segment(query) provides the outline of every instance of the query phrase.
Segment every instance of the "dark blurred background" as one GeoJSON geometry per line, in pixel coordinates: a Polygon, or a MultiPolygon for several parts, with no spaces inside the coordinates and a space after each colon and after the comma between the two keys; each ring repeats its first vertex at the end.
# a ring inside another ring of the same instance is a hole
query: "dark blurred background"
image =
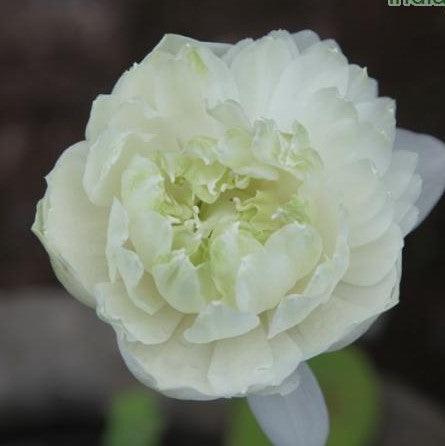
{"type": "MultiPolygon", "coordinates": [[[[133,382],[121,364],[112,344],[112,334],[98,324],[88,312],[70,301],[58,287],[44,251],[30,231],[36,202],[45,193],[44,177],[64,149],[82,138],[91,103],[97,94],[109,92],[119,75],[135,61],[139,60],[168,32],[184,34],[203,40],[234,42],[245,37],[258,37],[273,29],[282,28],[292,31],[311,28],[323,37],[337,40],[350,61],[367,67],[371,76],[379,80],[380,93],[397,99],[398,126],[432,134],[445,141],[445,8],[387,7],[387,0],[222,0],[218,1],[168,0],[16,0],[0,2],[0,342],[0,433],[6,445],[53,444],[48,442],[27,443],[19,438],[26,414],[31,414],[28,428],[38,440],[43,425],[57,432],[68,428],[65,420],[75,417],[86,419],[87,432],[91,413],[95,414],[93,428],[101,423],[101,405],[113,388],[133,382]],[[83,399],[89,402],[89,412],[84,412],[83,399]],[[64,371],[59,370],[62,359],[67,363],[64,371]],[[103,378],[113,366],[114,375],[103,378]],[[102,386],[99,390],[95,382],[101,379],[102,386]],[[67,381],[71,387],[66,395],[67,381]],[[47,329],[42,331],[42,320],[47,329]]],[[[381,320],[363,345],[381,374],[414,395],[408,406],[418,397],[431,404],[434,419],[444,421],[441,407],[445,406],[445,302],[444,297],[445,201],[441,201],[424,224],[407,238],[400,304],[381,320]]],[[[214,409],[214,420],[208,420],[202,434],[213,441],[193,444],[217,444],[219,409],[214,409]]],[[[186,428],[176,427],[182,436],[170,436],[166,444],[187,445],[186,428]]],[[[177,426],[181,425],[180,406],[165,402],[177,426]]],[[[421,437],[424,445],[445,444],[431,439],[431,433],[421,437]]],[[[420,444],[413,439],[391,444],[420,444]]],[[[86,444],[97,444],[85,432],[86,444]]],[[[65,439],[57,444],[77,444],[65,439]]],[[[434,429],[445,428],[439,421],[434,429]]]]}

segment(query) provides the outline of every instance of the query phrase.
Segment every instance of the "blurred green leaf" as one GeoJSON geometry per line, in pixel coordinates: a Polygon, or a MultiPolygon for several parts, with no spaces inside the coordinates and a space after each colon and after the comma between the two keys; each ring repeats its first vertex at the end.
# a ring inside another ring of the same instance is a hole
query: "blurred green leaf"
{"type": "Polygon", "coordinates": [[[230,402],[229,415],[228,419],[229,423],[228,428],[229,430],[226,439],[225,446],[271,446],[270,442],[262,431],[257,423],[255,418],[252,414],[245,398],[234,399],[230,402]]]}
{"type": "Polygon", "coordinates": [[[310,360],[309,364],[316,376],[323,391],[330,414],[330,435],[327,446],[363,446],[371,443],[378,430],[380,408],[379,404],[380,400],[378,378],[372,365],[364,353],[357,347],[351,346],[343,350],[322,355],[310,360]]]}
{"type": "Polygon", "coordinates": [[[156,400],[154,396],[144,391],[133,390],[117,394],[113,400],[106,421],[106,426],[103,441],[103,446],[159,446],[164,425],[163,418],[156,400]]]}
{"type": "MultiPolygon", "coordinates": [[[[309,361],[310,366],[317,378],[323,391],[330,414],[330,435],[326,446],[365,446],[371,443],[377,431],[379,418],[379,393],[378,378],[371,364],[364,353],[357,347],[352,346],[343,350],[319,356],[309,361]]],[[[270,442],[262,432],[250,410],[245,399],[238,399],[231,402],[229,417],[229,430],[226,439],[226,446],[271,446],[270,442]]]]}

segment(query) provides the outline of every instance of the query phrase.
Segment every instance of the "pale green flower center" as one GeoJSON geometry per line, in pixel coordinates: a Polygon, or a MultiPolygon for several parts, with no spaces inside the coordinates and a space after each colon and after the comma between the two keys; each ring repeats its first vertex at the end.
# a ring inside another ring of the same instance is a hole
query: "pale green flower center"
{"type": "MultiPolygon", "coordinates": [[[[147,182],[151,183],[147,197],[141,197],[150,208],[168,219],[173,227],[173,237],[172,250],[186,252],[193,264],[198,265],[208,260],[210,242],[232,225],[236,224],[241,232],[263,244],[271,234],[290,223],[310,223],[306,200],[298,192],[306,174],[319,166],[320,162],[315,153],[308,146],[293,151],[290,146],[295,135],[278,133],[286,150],[281,146],[267,148],[269,159],[265,160],[275,165],[254,161],[259,167],[259,173],[238,173],[217,160],[218,141],[204,136],[196,136],[188,141],[181,152],[157,152],[150,162],[150,168],[137,167],[128,169],[124,174],[122,195],[124,205],[131,208],[131,198],[147,182]],[[271,171],[264,176],[261,171],[265,167],[271,171]],[[259,178],[272,173],[274,178],[259,178]]],[[[229,138],[239,138],[242,132],[244,149],[248,151],[255,140],[248,133],[237,129],[228,129],[224,135],[229,138]]],[[[258,123],[259,131],[266,132],[261,126],[272,125],[268,123],[258,123]]],[[[299,133],[305,130],[298,126],[299,133]]]]}

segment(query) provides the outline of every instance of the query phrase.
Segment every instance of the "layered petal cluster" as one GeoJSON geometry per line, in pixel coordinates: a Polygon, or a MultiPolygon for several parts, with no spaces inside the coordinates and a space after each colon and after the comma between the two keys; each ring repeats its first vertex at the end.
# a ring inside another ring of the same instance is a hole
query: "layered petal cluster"
{"type": "Polygon", "coordinates": [[[293,35],[280,30],[255,41],[248,38],[234,45],[206,43],[168,34],[144,60],[123,74],[110,95],[101,95],[94,101],[84,140],[65,151],[48,177],[47,195],[40,201],[34,229],[47,250],[58,278],[75,297],[96,308],[99,316],[115,328],[123,357],[134,375],[150,387],[177,398],[208,399],[294,388],[298,380],[293,373],[301,362],[322,352],[345,345],[364,332],[379,314],[398,302],[403,237],[416,222],[418,212],[414,204],[420,194],[421,180],[415,172],[416,154],[395,148],[395,104],[391,99],[378,96],[376,80],[369,78],[365,69],[349,64],[336,43],[307,30],[293,35]]]}

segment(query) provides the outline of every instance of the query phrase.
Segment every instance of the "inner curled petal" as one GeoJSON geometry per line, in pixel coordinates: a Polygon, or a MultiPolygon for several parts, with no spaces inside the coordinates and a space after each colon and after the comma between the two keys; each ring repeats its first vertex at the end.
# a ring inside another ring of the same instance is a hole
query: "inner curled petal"
{"type": "MultiPolygon", "coordinates": [[[[259,172],[274,168],[279,181],[236,172],[226,164],[226,157],[219,152],[219,142],[213,138],[197,135],[184,144],[180,151],[162,152],[156,150],[145,156],[135,155],[122,174],[121,204],[116,200],[110,218],[110,243],[127,246],[136,252],[144,265],[147,274],[152,275],[160,294],[173,308],[184,313],[201,313],[210,301],[222,301],[231,308],[256,314],[275,306],[295,283],[314,269],[322,251],[321,239],[313,227],[305,199],[300,197],[299,190],[308,175],[322,166],[309,145],[308,137],[301,125],[296,125],[294,133],[281,134],[274,124],[264,122],[245,130],[244,148],[247,153],[241,162],[243,172],[259,172]],[[121,211],[124,234],[119,236],[116,220],[117,209],[121,211]],[[261,150],[252,151],[259,143],[258,131],[263,131],[270,135],[269,139],[264,137],[261,150]],[[259,276],[264,286],[251,288],[259,276]]],[[[109,254],[109,261],[114,280],[113,256],[109,254]]]]}

